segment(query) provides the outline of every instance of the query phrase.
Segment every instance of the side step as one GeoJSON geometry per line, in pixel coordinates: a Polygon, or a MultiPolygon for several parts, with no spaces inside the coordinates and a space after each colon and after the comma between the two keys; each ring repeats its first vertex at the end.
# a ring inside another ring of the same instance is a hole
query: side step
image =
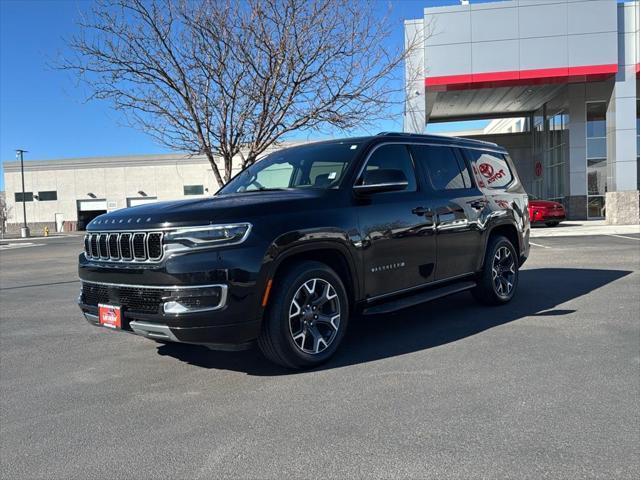
{"type": "Polygon", "coordinates": [[[391,300],[384,303],[366,308],[361,312],[365,315],[373,315],[390,313],[434,300],[438,298],[464,291],[476,287],[476,281],[465,281],[456,283],[422,292],[395,300],[391,300]]]}

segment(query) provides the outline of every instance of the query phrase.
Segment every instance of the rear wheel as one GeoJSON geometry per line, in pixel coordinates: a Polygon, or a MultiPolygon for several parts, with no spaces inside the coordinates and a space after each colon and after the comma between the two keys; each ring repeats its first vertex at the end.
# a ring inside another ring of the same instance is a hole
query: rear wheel
{"type": "Polygon", "coordinates": [[[500,236],[492,236],[489,241],[486,252],[483,269],[478,278],[478,286],[472,290],[472,293],[479,302],[490,305],[498,305],[506,303],[512,299],[517,287],[519,275],[518,262],[517,254],[514,246],[506,237],[500,236]]]}
{"type": "Polygon", "coordinates": [[[298,369],[314,367],[328,360],[336,351],[344,335],[349,317],[349,305],[345,288],[339,276],[329,267],[319,262],[311,261],[304,261],[290,268],[276,280],[271,297],[272,301],[266,311],[261,332],[258,341],[259,348],[268,359],[285,367],[298,369]]]}

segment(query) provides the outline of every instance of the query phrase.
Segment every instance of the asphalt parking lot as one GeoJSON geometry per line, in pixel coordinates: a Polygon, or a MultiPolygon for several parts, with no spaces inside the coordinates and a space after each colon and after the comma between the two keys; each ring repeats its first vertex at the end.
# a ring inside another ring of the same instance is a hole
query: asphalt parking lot
{"type": "Polygon", "coordinates": [[[518,295],[510,305],[493,308],[478,306],[467,292],[393,315],[355,319],[336,358],[319,370],[294,374],[265,362],[257,351],[227,353],[180,345],[161,345],[139,337],[92,327],[84,321],[75,303],[79,287],[75,270],[80,236],[49,239],[0,250],[0,449],[2,478],[510,478],[638,478],[640,460],[640,234],[537,239],[522,273],[518,295]]]}

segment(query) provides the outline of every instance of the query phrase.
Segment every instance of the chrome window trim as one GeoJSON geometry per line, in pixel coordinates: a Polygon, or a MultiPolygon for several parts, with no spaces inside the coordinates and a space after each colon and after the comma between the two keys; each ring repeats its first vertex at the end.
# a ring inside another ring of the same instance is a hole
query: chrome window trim
{"type": "Polygon", "coordinates": [[[354,189],[356,190],[370,188],[379,187],[398,186],[402,186],[406,187],[408,186],[408,182],[386,182],[384,183],[373,184],[359,185],[354,185],[354,189]]]}
{"type": "MultiPolygon", "coordinates": [[[[367,154],[356,176],[352,185],[352,188],[357,186],[357,182],[361,177],[368,162],[375,151],[380,147],[391,144],[410,145],[419,145],[434,146],[456,148],[484,151],[489,151],[493,153],[506,154],[507,152],[498,148],[487,146],[488,147],[477,145],[479,146],[456,145],[451,142],[444,142],[440,143],[431,141],[426,141],[422,142],[416,141],[400,141],[389,141],[376,144],[367,154]]],[[[417,184],[417,191],[419,191],[419,181],[415,163],[409,151],[410,157],[411,157],[417,184]]]]}

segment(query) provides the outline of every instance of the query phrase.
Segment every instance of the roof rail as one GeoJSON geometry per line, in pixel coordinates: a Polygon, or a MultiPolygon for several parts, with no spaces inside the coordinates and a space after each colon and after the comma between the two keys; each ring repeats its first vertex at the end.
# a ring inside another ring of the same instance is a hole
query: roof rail
{"type": "Polygon", "coordinates": [[[407,135],[404,133],[398,132],[394,132],[384,131],[376,134],[376,136],[396,136],[407,135]]]}
{"type": "Polygon", "coordinates": [[[421,133],[397,132],[390,132],[384,131],[379,133],[375,136],[403,136],[419,138],[428,139],[432,138],[451,139],[455,139],[493,146],[498,146],[496,143],[484,140],[474,139],[463,137],[456,137],[447,135],[427,133],[419,134],[421,133]]]}

